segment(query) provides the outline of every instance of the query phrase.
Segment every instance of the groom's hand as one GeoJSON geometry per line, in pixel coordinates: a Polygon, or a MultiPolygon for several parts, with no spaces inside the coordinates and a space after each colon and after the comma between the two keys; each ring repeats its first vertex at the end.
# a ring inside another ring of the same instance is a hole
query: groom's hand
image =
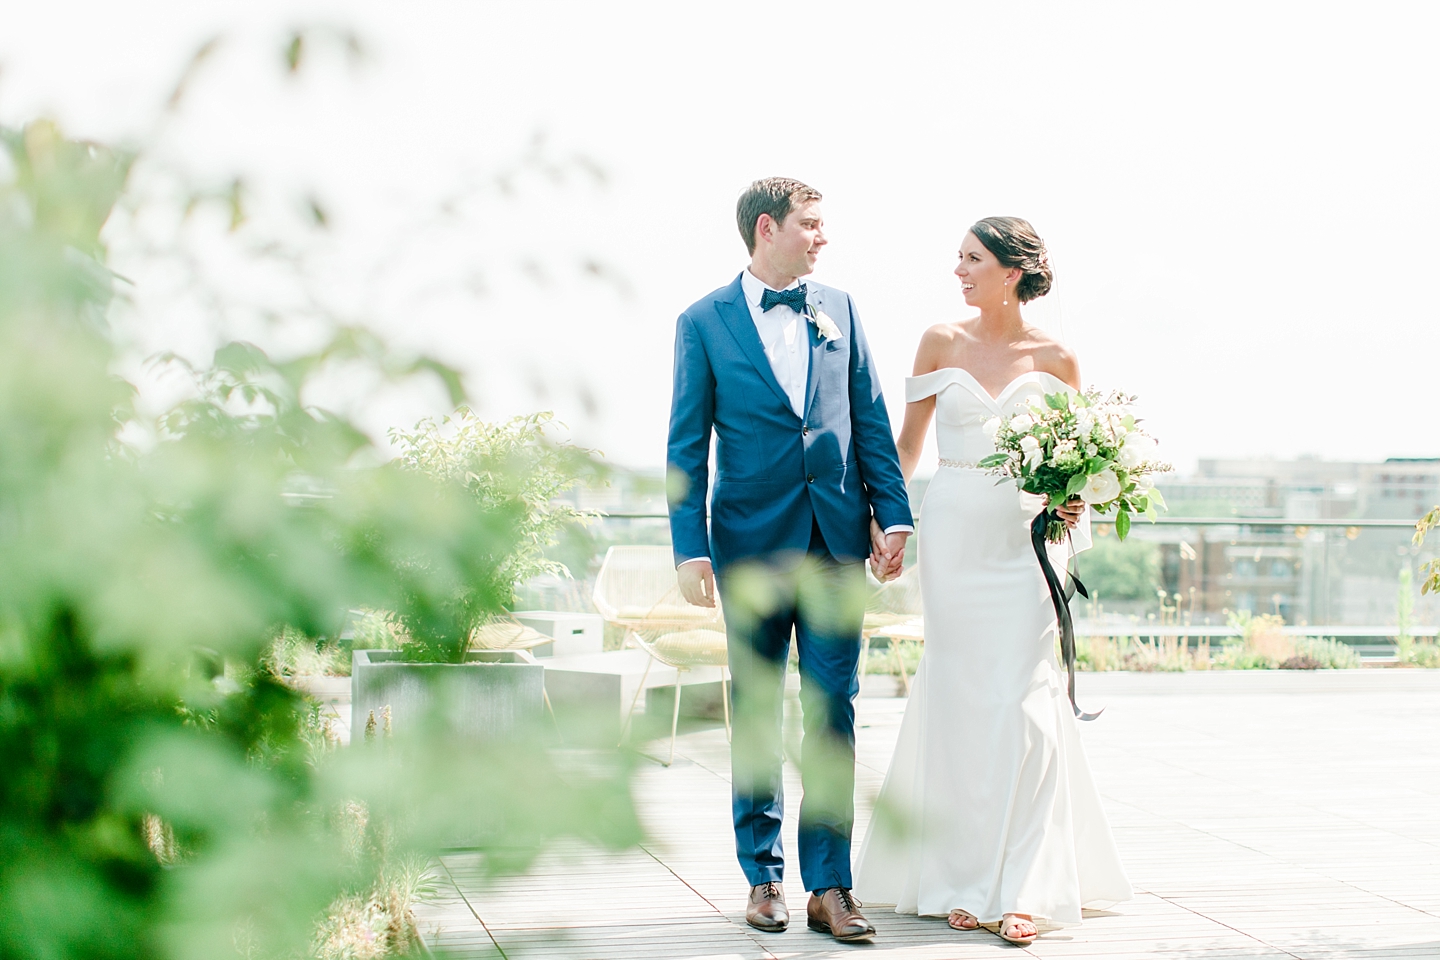
{"type": "Polygon", "coordinates": [[[687,562],[676,568],[681,593],[685,600],[693,605],[711,608],[715,607],[715,584],[712,566],[708,559],[687,562]]]}
{"type": "Polygon", "coordinates": [[[890,558],[889,564],[885,570],[885,580],[894,579],[902,575],[906,544],[910,532],[902,531],[886,534],[886,542],[890,558]]]}
{"type": "Polygon", "coordinates": [[[877,521],[872,517],[870,533],[871,537],[872,551],[870,559],[871,569],[877,580],[884,582],[899,576],[902,571],[906,543],[909,533],[905,531],[899,531],[887,535],[880,528],[877,521]]]}
{"type": "Polygon", "coordinates": [[[877,521],[872,517],[870,528],[870,537],[872,548],[870,559],[871,570],[877,580],[884,582],[886,578],[884,572],[888,563],[888,545],[884,534],[877,521]]]}

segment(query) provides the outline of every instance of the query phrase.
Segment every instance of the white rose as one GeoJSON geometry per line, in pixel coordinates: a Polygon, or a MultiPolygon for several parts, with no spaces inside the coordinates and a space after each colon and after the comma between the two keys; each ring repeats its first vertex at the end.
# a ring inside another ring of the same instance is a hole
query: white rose
{"type": "Polygon", "coordinates": [[[1105,504],[1119,496],[1121,492],[1120,483],[1114,472],[1107,469],[1088,478],[1086,485],[1080,492],[1080,497],[1088,504],[1097,506],[1105,504]]]}
{"type": "Polygon", "coordinates": [[[1119,453],[1119,462],[1128,469],[1132,469],[1147,461],[1154,451],[1156,444],[1151,438],[1139,433],[1132,433],[1127,435],[1119,453]]]}
{"type": "Polygon", "coordinates": [[[1154,488],[1155,484],[1154,480],[1148,475],[1142,475],[1134,478],[1137,492],[1141,494],[1147,494],[1154,488]]]}
{"type": "Polygon", "coordinates": [[[1031,466],[1035,466],[1041,461],[1043,454],[1040,443],[1035,437],[1027,435],[1021,438],[1021,447],[1027,464],[1031,466]]]}
{"type": "Polygon", "coordinates": [[[1035,421],[1031,416],[1024,414],[1019,414],[1012,418],[1009,423],[1010,429],[1016,433],[1024,433],[1034,426],[1035,421]]]}
{"type": "Polygon", "coordinates": [[[1087,457],[1095,457],[1098,453],[1099,447],[1093,443],[1087,444],[1085,449],[1087,457]]]}
{"type": "Polygon", "coordinates": [[[822,338],[827,341],[840,339],[842,335],[837,324],[822,311],[817,309],[810,318],[822,338]]]}

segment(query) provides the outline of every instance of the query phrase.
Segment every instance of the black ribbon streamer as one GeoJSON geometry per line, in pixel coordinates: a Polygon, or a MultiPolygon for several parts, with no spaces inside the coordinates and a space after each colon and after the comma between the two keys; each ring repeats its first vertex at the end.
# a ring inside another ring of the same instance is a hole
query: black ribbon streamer
{"type": "Polygon", "coordinates": [[[1092,713],[1083,712],[1077,704],[1075,690],[1076,656],[1074,627],[1068,603],[1075,592],[1088,599],[1088,592],[1081,581],[1070,570],[1065,570],[1071,586],[1063,585],[1049,558],[1046,546],[1046,532],[1051,512],[1047,509],[1041,511],[1030,525],[1032,544],[1046,581],[1056,613],[1058,630],[1060,637],[1062,655],[1068,675],[1068,694],[1075,716],[1081,721],[1091,721],[1098,717],[1103,710],[1092,713]]]}

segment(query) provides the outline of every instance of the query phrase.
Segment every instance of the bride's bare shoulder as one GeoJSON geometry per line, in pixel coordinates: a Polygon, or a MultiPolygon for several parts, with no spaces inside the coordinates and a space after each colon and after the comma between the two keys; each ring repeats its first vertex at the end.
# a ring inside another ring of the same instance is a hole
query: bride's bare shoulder
{"type": "Polygon", "coordinates": [[[918,346],[912,375],[919,376],[933,371],[942,367],[954,365],[955,354],[962,349],[967,336],[960,323],[940,323],[932,326],[923,333],[918,346]]]}
{"type": "Polygon", "coordinates": [[[1040,330],[1030,327],[1027,332],[1034,345],[1032,349],[1034,368],[1039,371],[1049,373],[1078,390],[1082,388],[1077,355],[1071,348],[1040,330]]]}

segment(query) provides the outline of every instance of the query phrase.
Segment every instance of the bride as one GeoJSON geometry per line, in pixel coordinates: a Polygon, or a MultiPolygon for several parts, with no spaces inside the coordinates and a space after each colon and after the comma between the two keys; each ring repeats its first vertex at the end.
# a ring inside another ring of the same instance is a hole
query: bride
{"type": "MultiPolygon", "coordinates": [[[[898,451],[906,480],[913,475],[933,415],[941,465],[926,493],[917,536],[926,641],[890,767],[857,865],[855,893],[866,900],[896,904],[896,912],[947,917],[952,928],[968,930],[999,922],[998,935],[1016,944],[1033,942],[1040,918],[1056,926],[1080,923],[1082,905],[1125,900],[1132,896],[1090,771],[1054,652],[1054,611],[1030,538],[1029,524],[1045,503],[974,466],[994,449],[983,426],[991,418],[1023,412],[1029,398],[1081,387],[1074,353],[1023,321],[1020,305],[1048,292],[1053,280],[1044,245],[1026,220],[995,216],[977,222],[964,237],[957,269],[966,303],[980,309],[977,317],[928,329],[918,349],[898,451]]],[[[1090,545],[1081,503],[1059,506],[1078,550],[1090,545]]],[[[1064,555],[1051,558],[1060,570],[1064,555]]]]}

